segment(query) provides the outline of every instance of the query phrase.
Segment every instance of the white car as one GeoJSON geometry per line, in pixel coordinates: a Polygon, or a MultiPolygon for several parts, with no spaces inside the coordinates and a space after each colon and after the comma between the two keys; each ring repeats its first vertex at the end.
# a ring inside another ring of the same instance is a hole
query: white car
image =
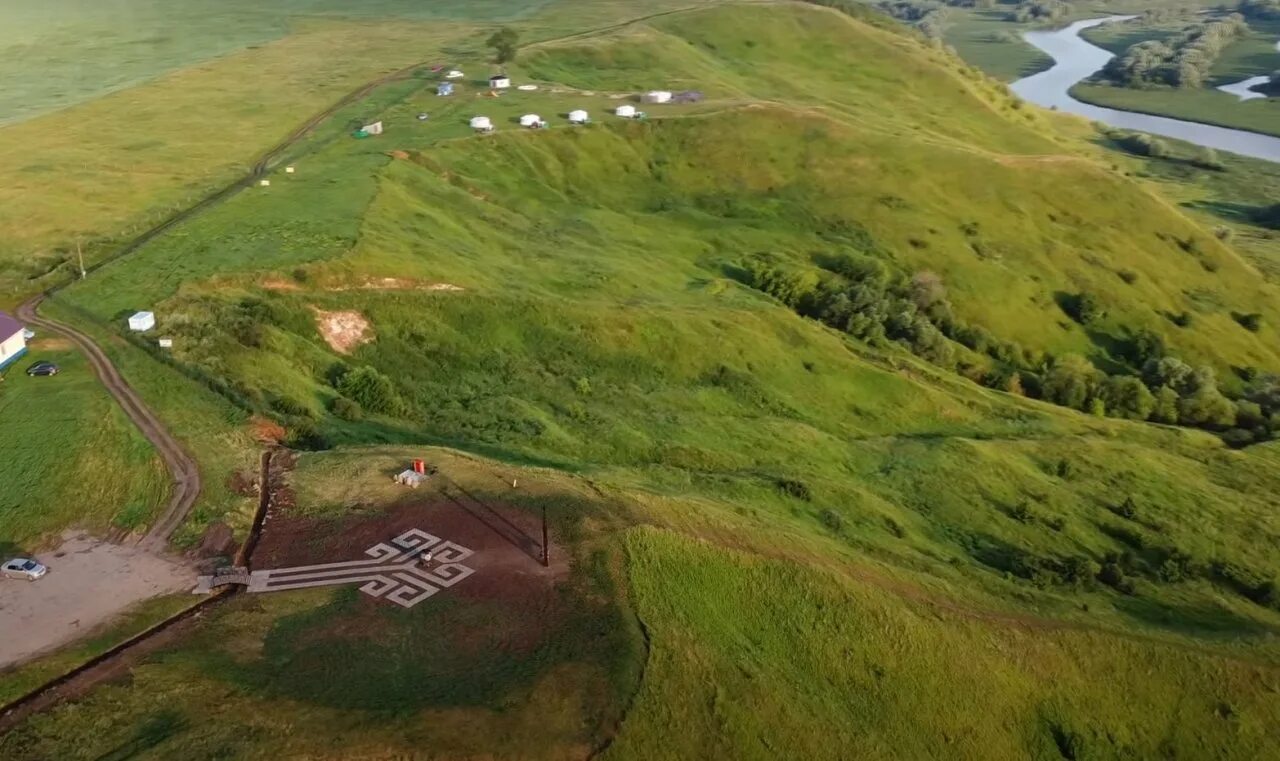
{"type": "Polygon", "coordinates": [[[0,568],[0,572],[5,578],[24,579],[28,581],[34,581],[45,575],[48,571],[47,567],[30,558],[16,558],[4,563],[0,568]]]}

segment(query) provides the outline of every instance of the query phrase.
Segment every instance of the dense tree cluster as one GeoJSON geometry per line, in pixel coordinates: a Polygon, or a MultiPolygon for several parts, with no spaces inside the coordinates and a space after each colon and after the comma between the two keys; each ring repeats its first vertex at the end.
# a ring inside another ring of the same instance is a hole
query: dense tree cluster
{"type": "MultiPolygon", "coordinates": [[[[1220,389],[1212,367],[1193,367],[1166,352],[1163,338],[1149,330],[1130,331],[1120,361],[1134,369],[1130,373],[1106,374],[1085,357],[1073,354],[1052,357],[997,338],[983,328],[965,324],[955,317],[940,276],[924,270],[909,277],[879,256],[847,253],[822,260],[819,268],[798,267],[770,255],[753,256],[746,269],[749,283],[804,315],[873,345],[897,344],[936,365],[958,371],[987,386],[1040,399],[1096,415],[1200,428],[1216,432],[1234,446],[1270,439],[1280,428],[1280,378],[1264,374],[1251,378],[1243,393],[1231,399],[1220,389]]],[[[1082,292],[1062,299],[1062,308],[1072,319],[1086,325],[1105,319],[1105,309],[1094,295],[1082,292]]],[[[1254,320],[1253,313],[1237,318],[1246,329],[1254,320]]]]}
{"type": "Polygon", "coordinates": [[[1122,54],[1111,59],[1102,71],[1105,78],[1122,85],[1132,87],[1145,87],[1155,85],[1166,85],[1176,87],[1198,87],[1203,84],[1214,62],[1226,46],[1249,30],[1242,14],[1234,13],[1224,17],[1196,22],[1178,34],[1164,41],[1148,40],[1133,45],[1122,54]]]}
{"type": "Polygon", "coordinates": [[[1007,15],[1007,20],[1021,23],[1054,21],[1066,15],[1069,10],[1068,5],[1060,0],[1022,0],[1007,15]]]}
{"type": "Polygon", "coordinates": [[[934,39],[941,39],[943,31],[943,24],[948,13],[948,7],[946,3],[929,0],[887,0],[878,4],[879,9],[899,20],[908,23],[927,37],[934,39]]]}

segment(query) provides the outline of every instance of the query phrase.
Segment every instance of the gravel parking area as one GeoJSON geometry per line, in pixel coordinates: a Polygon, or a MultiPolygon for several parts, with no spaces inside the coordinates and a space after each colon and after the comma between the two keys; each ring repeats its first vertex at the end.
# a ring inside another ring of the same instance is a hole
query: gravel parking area
{"type": "Polygon", "coordinates": [[[36,559],[50,568],[48,575],[34,582],[0,578],[0,620],[5,621],[5,635],[0,638],[0,667],[11,665],[84,636],[140,601],[163,594],[192,589],[196,575],[188,565],[173,557],[158,555],[134,545],[113,544],[83,533],[67,532],[60,547],[36,555],[36,559]]]}

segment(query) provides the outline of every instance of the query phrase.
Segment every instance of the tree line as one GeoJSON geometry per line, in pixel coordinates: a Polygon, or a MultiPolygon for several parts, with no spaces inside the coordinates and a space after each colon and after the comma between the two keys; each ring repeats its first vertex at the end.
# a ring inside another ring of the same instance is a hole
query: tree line
{"type": "Polygon", "coordinates": [[[1249,30],[1244,15],[1233,13],[1224,17],[1196,22],[1167,40],[1147,40],[1131,46],[1122,54],[1111,59],[1104,68],[1102,74],[1104,78],[1123,86],[1140,88],[1161,85],[1176,87],[1199,87],[1204,83],[1214,62],[1227,46],[1249,30]]]}
{"type": "MultiPolygon", "coordinates": [[[[924,270],[908,276],[878,256],[843,252],[820,260],[817,267],[801,267],[769,254],[756,255],[747,262],[745,279],[751,286],[768,294],[800,313],[876,347],[895,344],[936,365],[957,372],[985,386],[1038,399],[1096,415],[1200,428],[1220,434],[1227,443],[1238,446],[1270,439],[1280,427],[1280,377],[1253,371],[1244,392],[1231,399],[1220,389],[1213,367],[1194,367],[1168,352],[1163,338],[1149,329],[1128,332],[1122,356],[1114,359],[1131,369],[1127,373],[1106,374],[1083,356],[1072,354],[1053,356],[1000,339],[981,326],[969,325],[956,317],[940,276],[924,270]]],[[[1080,293],[1063,299],[1062,309],[1072,319],[1086,326],[1105,317],[1105,309],[1092,294],[1080,293]]],[[[1244,329],[1260,329],[1260,315],[1236,315],[1244,329]]]]}

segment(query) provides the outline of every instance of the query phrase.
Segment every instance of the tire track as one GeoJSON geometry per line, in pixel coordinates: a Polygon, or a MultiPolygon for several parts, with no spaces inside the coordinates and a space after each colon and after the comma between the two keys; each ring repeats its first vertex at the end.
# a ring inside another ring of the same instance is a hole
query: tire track
{"type": "Polygon", "coordinates": [[[168,539],[181,523],[199,496],[201,489],[201,478],[198,465],[123,377],[93,339],[76,328],[39,315],[37,309],[45,297],[41,294],[22,304],[16,311],[20,320],[62,336],[73,342],[88,359],[95,375],[124,411],[130,420],[156,449],[173,478],[174,488],[167,505],[140,543],[152,550],[163,550],[168,539]]]}

